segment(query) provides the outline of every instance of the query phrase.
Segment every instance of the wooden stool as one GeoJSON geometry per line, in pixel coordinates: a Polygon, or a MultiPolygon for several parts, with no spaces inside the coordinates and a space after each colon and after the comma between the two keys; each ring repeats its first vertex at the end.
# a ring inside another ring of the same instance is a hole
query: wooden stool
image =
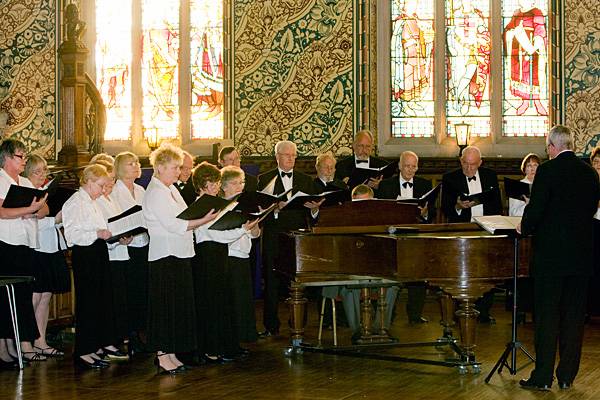
{"type": "MultiPolygon", "coordinates": [[[[333,334],[334,346],[337,346],[337,330],[336,313],[336,309],[335,298],[328,298],[331,300],[332,310],[333,334]]],[[[327,297],[323,297],[321,305],[320,320],[319,326],[318,341],[318,345],[321,346],[321,342],[323,325],[324,315],[327,297]]]]}

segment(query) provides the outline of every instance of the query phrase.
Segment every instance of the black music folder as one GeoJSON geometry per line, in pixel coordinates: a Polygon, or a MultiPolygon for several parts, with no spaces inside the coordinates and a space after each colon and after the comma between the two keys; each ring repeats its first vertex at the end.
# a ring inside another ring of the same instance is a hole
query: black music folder
{"type": "Polygon", "coordinates": [[[493,187],[479,193],[473,194],[460,194],[460,201],[473,201],[479,204],[483,204],[489,201],[493,200],[497,193],[498,188],[493,187]]]}
{"type": "Polygon", "coordinates": [[[405,203],[413,204],[417,204],[422,207],[426,205],[433,207],[441,190],[442,183],[440,183],[433,188],[422,196],[418,198],[405,199],[403,198],[398,199],[398,202],[405,203]]]}
{"type": "Polygon", "coordinates": [[[531,185],[527,183],[505,177],[504,180],[505,191],[507,197],[520,200],[524,200],[523,197],[530,197],[531,191],[531,185]]]}
{"type": "Polygon", "coordinates": [[[77,190],[64,187],[58,187],[54,194],[50,195],[47,200],[47,204],[49,208],[49,216],[54,217],[61,211],[64,204],[77,190]]]}
{"type": "Polygon", "coordinates": [[[47,193],[50,198],[57,190],[60,179],[56,178],[48,183],[45,188],[38,189],[16,185],[14,184],[10,186],[2,206],[5,208],[16,208],[25,207],[30,206],[34,199],[39,200],[47,193]]]}
{"type": "Polygon", "coordinates": [[[253,192],[242,192],[241,194],[231,197],[230,200],[234,200],[238,202],[236,209],[246,213],[254,213],[259,212],[259,207],[262,209],[266,209],[273,205],[283,201],[287,201],[287,195],[291,190],[291,189],[278,195],[274,195],[259,191],[253,192]]]}
{"type": "Polygon", "coordinates": [[[202,218],[205,215],[212,210],[219,211],[223,209],[235,200],[233,199],[222,199],[224,198],[204,194],[198,198],[185,210],[176,217],[185,220],[190,220],[202,218]]]}
{"type": "Polygon", "coordinates": [[[345,197],[344,191],[338,189],[338,190],[324,192],[319,194],[307,194],[303,192],[299,191],[294,194],[286,203],[282,208],[293,209],[300,209],[305,208],[304,205],[307,202],[318,202],[325,199],[324,205],[328,200],[332,204],[339,204],[341,199],[345,197]]]}
{"type": "Polygon", "coordinates": [[[388,178],[392,176],[396,173],[397,169],[397,161],[394,161],[381,168],[354,168],[351,173],[348,181],[348,185],[351,189],[358,185],[367,183],[370,178],[377,178],[383,176],[383,179],[388,178]]]}
{"type": "Polygon", "coordinates": [[[142,208],[140,205],[136,205],[121,213],[108,219],[108,228],[111,232],[114,235],[105,241],[108,243],[114,243],[125,237],[134,236],[147,232],[142,212],[142,208]]]}

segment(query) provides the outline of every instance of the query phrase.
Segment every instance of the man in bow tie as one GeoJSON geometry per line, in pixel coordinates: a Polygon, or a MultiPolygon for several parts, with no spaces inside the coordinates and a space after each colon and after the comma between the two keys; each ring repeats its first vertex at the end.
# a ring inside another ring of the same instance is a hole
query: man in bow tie
{"type": "MultiPolygon", "coordinates": [[[[235,147],[231,146],[226,146],[221,149],[219,153],[219,160],[218,160],[220,167],[231,166],[235,166],[241,168],[241,159],[240,154],[235,147]]],[[[245,179],[244,192],[253,192],[257,190],[257,178],[254,176],[245,172],[245,179]]]]}
{"type": "Polygon", "coordinates": [[[323,192],[342,189],[347,189],[347,185],[342,181],[335,178],[336,166],[336,161],[334,156],[330,153],[324,153],[317,156],[315,166],[317,176],[314,180],[315,185],[319,192],[323,192]]]}
{"type": "Polygon", "coordinates": [[[193,157],[189,152],[184,151],[183,163],[181,167],[178,181],[175,184],[176,188],[178,189],[187,205],[189,205],[195,201],[197,194],[193,186],[192,180],[190,179],[194,165],[193,157]]]}
{"type": "MultiPolygon", "coordinates": [[[[371,156],[374,144],[373,137],[370,131],[366,130],[360,130],[355,136],[353,146],[354,154],[341,160],[337,163],[335,177],[347,183],[355,168],[380,168],[385,166],[389,163],[376,157],[371,156]]],[[[377,189],[381,180],[381,176],[376,178],[372,178],[366,183],[373,189],[377,189]]]]}
{"type": "MultiPolygon", "coordinates": [[[[496,172],[492,170],[481,166],[482,162],[480,149],[474,146],[468,146],[463,151],[460,159],[461,167],[443,175],[442,184],[442,209],[449,222],[470,222],[473,216],[494,215],[502,215],[502,205],[496,172]],[[464,194],[468,195],[480,193],[485,191],[491,191],[486,201],[481,204],[473,201],[464,201],[459,197],[464,194]]],[[[494,318],[488,313],[493,303],[493,291],[489,291],[476,302],[476,308],[480,311],[479,321],[485,323],[495,323],[494,318]]]]}
{"type": "MultiPolygon", "coordinates": [[[[306,202],[303,209],[290,209],[284,208],[266,218],[263,233],[262,249],[265,285],[264,296],[264,312],[263,317],[265,329],[261,336],[270,336],[279,334],[280,322],[278,316],[278,310],[280,287],[280,278],[273,270],[287,254],[280,254],[280,235],[286,232],[307,227],[311,220],[311,211],[316,212],[321,203],[306,202]]],[[[258,178],[258,189],[276,195],[281,194],[290,189],[289,197],[299,191],[309,194],[317,193],[311,177],[299,171],[294,171],[295,162],[297,155],[296,144],[290,141],[279,141],[275,147],[275,155],[277,163],[277,168],[262,174],[258,178]]]]}

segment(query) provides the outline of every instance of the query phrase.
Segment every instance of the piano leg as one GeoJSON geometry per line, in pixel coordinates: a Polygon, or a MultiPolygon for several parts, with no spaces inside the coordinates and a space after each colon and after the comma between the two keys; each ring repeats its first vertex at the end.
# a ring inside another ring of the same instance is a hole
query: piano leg
{"type": "Polygon", "coordinates": [[[479,313],[474,307],[473,299],[465,298],[467,299],[460,299],[460,307],[456,314],[459,318],[459,322],[461,338],[461,348],[464,354],[460,354],[464,361],[475,361],[475,355],[474,350],[476,346],[476,335],[477,317],[479,313]]]}
{"type": "Polygon", "coordinates": [[[290,288],[290,296],[287,301],[290,308],[290,315],[291,345],[293,350],[298,350],[302,344],[305,330],[305,312],[307,300],[304,296],[304,287],[299,283],[292,281],[290,288]]]}
{"type": "Polygon", "coordinates": [[[386,288],[382,287],[378,287],[378,306],[380,318],[379,319],[379,330],[378,334],[381,336],[389,336],[388,330],[386,326],[387,307],[386,296],[386,288]]]}
{"type": "Polygon", "coordinates": [[[453,331],[452,329],[455,325],[454,319],[455,311],[454,301],[450,294],[440,291],[439,294],[439,299],[441,315],[441,319],[440,323],[443,327],[443,337],[440,339],[453,339],[453,331]]]}

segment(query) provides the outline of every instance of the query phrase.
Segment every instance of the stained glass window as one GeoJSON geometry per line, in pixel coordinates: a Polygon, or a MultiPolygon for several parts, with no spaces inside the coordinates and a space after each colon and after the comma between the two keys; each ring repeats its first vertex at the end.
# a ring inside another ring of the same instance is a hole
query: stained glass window
{"type": "Polygon", "coordinates": [[[190,18],[192,23],[191,32],[190,60],[191,66],[191,132],[193,138],[217,138],[222,137],[223,125],[223,106],[224,102],[223,81],[224,72],[223,63],[223,48],[222,1],[206,1],[190,0],[190,18]]]}
{"type": "Polygon", "coordinates": [[[183,134],[193,139],[222,138],[224,129],[223,116],[224,95],[223,90],[223,3],[209,0],[192,0],[186,3],[179,0],[96,0],[96,33],[97,41],[95,51],[97,84],[107,107],[107,127],[104,140],[129,140],[134,126],[141,126],[142,134],[147,130],[157,130],[161,138],[177,138],[183,134]],[[180,20],[180,4],[189,6],[189,23],[182,24],[180,20]],[[189,64],[190,69],[180,74],[182,53],[190,56],[189,64]],[[132,57],[141,43],[141,59],[132,64],[132,57]],[[189,133],[186,124],[181,123],[181,115],[190,116],[189,133]],[[132,93],[141,94],[141,99],[132,103],[132,93]],[[181,93],[179,88],[190,87],[190,93],[181,93]],[[132,73],[139,78],[132,88],[132,73]],[[134,26],[142,27],[137,38],[138,33],[132,30],[134,26]],[[132,104],[139,104],[140,110],[134,110],[132,104]],[[137,64],[141,70],[132,71],[137,64]],[[183,41],[182,36],[191,39],[183,41]]]}
{"type": "Polygon", "coordinates": [[[549,108],[547,56],[548,41],[547,14],[548,5],[547,0],[503,0],[502,5],[503,29],[504,94],[503,109],[503,133],[507,136],[544,136],[548,129],[548,112],[549,108]]]}
{"type": "Polygon", "coordinates": [[[430,137],[434,135],[434,112],[433,67],[434,29],[433,25],[435,6],[434,0],[394,0],[392,4],[392,22],[391,63],[392,89],[391,93],[392,135],[398,137],[430,137]]]}
{"type": "Polygon", "coordinates": [[[436,137],[436,128],[441,128],[440,135],[454,136],[455,124],[466,123],[471,125],[471,135],[482,137],[490,136],[493,130],[504,136],[544,136],[548,129],[549,96],[547,55],[548,43],[548,0],[394,0],[390,3],[391,19],[390,66],[391,103],[391,137],[436,137]],[[503,58],[492,63],[492,49],[503,58]],[[438,62],[438,70],[434,70],[435,57],[443,55],[444,59],[438,62]],[[441,15],[443,19],[444,32],[435,31],[434,26],[442,26],[441,15]],[[491,9],[502,9],[502,14],[491,15],[491,9]],[[434,43],[443,47],[443,51],[435,52],[434,43]],[[492,87],[497,95],[492,96],[492,87]],[[500,25],[502,29],[491,29],[500,25]]]}
{"type": "Polygon", "coordinates": [[[131,71],[131,27],[132,21],[130,0],[96,0],[97,38],[95,49],[96,67],[96,83],[105,104],[107,115],[107,122],[105,140],[126,139],[130,138],[132,107],[130,71],[131,71]]]}

